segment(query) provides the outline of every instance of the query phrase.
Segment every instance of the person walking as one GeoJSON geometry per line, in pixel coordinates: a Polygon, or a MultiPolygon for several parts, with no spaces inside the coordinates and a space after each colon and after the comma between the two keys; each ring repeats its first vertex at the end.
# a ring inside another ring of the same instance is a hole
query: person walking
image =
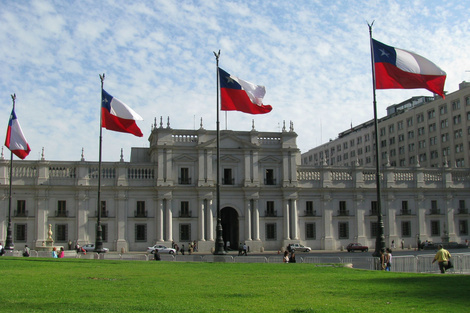
{"type": "Polygon", "coordinates": [[[28,245],[25,245],[23,252],[23,256],[25,257],[29,257],[30,255],[30,247],[29,249],[28,245]]]}
{"type": "Polygon", "coordinates": [[[295,252],[296,251],[292,251],[289,258],[289,263],[296,263],[295,252]]]}
{"type": "Polygon", "coordinates": [[[439,267],[440,271],[444,274],[448,268],[449,262],[448,264],[450,257],[451,259],[451,254],[445,249],[444,249],[442,244],[439,244],[438,247],[439,250],[437,252],[432,262],[433,265],[437,260],[439,267]]]}
{"type": "Polygon", "coordinates": [[[155,261],[160,261],[161,259],[160,255],[157,249],[155,249],[154,252],[154,257],[155,261]]]}
{"type": "Polygon", "coordinates": [[[385,266],[385,270],[387,271],[391,271],[392,255],[392,250],[389,248],[387,248],[385,254],[384,260],[385,266]]]}
{"type": "Polygon", "coordinates": [[[287,251],[284,252],[283,263],[289,263],[289,252],[287,251]]]}

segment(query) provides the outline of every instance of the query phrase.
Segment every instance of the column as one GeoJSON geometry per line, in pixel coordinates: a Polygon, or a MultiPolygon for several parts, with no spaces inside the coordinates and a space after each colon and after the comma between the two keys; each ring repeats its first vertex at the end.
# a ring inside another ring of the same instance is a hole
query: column
{"type": "Polygon", "coordinates": [[[285,200],[282,201],[283,209],[283,234],[284,240],[290,240],[290,230],[289,223],[290,220],[289,215],[289,209],[288,200],[283,199],[285,200]]]}
{"type": "Polygon", "coordinates": [[[292,229],[292,236],[291,236],[294,240],[298,240],[299,239],[298,222],[298,216],[297,203],[297,199],[292,199],[290,200],[291,204],[292,221],[291,225],[292,229]]]}
{"type": "MultiPolygon", "coordinates": [[[[442,210],[444,211],[445,221],[446,226],[450,242],[451,241],[455,241],[457,237],[457,233],[455,227],[454,220],[454,216],[455,208],[452,203],[453,203],[453,197],[451,193],[447,193],[449,194],[446,194],[445,201],[446,205],[445,206],[442,210]]],[[[443,230],[444,232],[444,227],[443,230]]]]}
{"type": "Polygon", "coordinates": [[[127,206],[128,200],[126,196],[125,192],[119,192],[116,198],[116,239],[116,249],[119,253],[122,248],[126,251],[128,251],[129,247],[126,240],[127,218],[127,206]]]}
{"type": "Polygon", "coordinates": [[[166,228],[165,241],[171,242],[172,240],[173,242],[172,229],[172,218],[173,200],[171,199],[167,199],[166,204],[167,204],[165,210],[166,208],[166,219],[165,224],[166,222],[166,228]]]}
{"type": "Polygon", "coordinates": [[[333,211],[330,206],[331,202],[331,197],[328,193],[322,196],[322,207],[323,205],[322,221],[324,232],[324,236],[322,239],[322,248],[325,250],[332,250],[336,249],[336,246],[333,234],[333,224],[332,226],[333,221],[332,216],[333,211]]]}
{"type": "Polygon", "coordinates": [[[156,224],[156,242],[160,242],[164,241],[163,228],[163,224],[164,220],[163,215],[163,200],[160,198],[158,198],[157,201],[156,216],[155,214],[156,224]]]}
{"type": "Polygon", "coordinates": [[[205,217],[205,210],[204,203],[207,201],[204,199],[199,198],[198,201],[198,240],[203,241],[205,241],[205,221],[204,223],[205,217]]]}
{"type": "Polygon", "coordinates": [[[253,202],[254,206],[253,211],[253,240],[260,241],[259,233],[259,229],[260,225],[259,224],[259,201],[258,199],[254,199],[253,202]]]}
{"type": "Polygon", "coordinates": [[[251,227],[252,229],[251,220],[251,199],[245,199],[245,240],[252,240],[251,227]]]}
{"type": "Polygon", "coordinates": [[[207,203],[206,217],[207,225],[206,227],[207,233],[206,239],[209,241],[214,241],[214,231],[215,233],[214,224],[214,216],[213,211],[214,213],[213,200],[208,198],[207,203]]]}

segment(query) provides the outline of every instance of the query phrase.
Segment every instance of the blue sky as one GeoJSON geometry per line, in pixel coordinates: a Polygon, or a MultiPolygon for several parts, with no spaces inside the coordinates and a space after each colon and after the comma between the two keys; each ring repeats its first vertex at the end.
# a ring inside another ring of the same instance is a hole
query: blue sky
{"type": "MultiPolygon", "coordinates": [[[[266,87],[265,103],[273,106],[273,112],[263,115],[252,115],[236,112],[221,115],[221,128],[250,131],[253,118],[257,131],[280,131],[285,120],[287,128],[291,120],[298,135],[297,143],[302,152],[336,137],[352,124],[357,125],[373,118],[371,70],[368,22],[375,21],[372,37],[386,44],[415,52],[433,61],[447,73],[445,91],[454,92],[463,80],[470,81],[470,52],[468,3],[461,1],[279,1],[132,1],[117,0],[88,1],[0,1],[0,118],[6,130],[12,104],[10,94],[17,93],[16,112],[32,151],[27,159],[38,160],[44,147],[46,160],[79,161],[83,148],[86,161],[98,161],[99,140],[100,84],[99,74],[106,73],[104,87],[109,93],[129,105],[145,119],[137,122],[144,134],[144,138],[103,130],[103,161],[118,161],[123,147],[125,161],[129,160],[131,147],[147,147],[152,123],[162,115],[165,127],[168,116],[173,129],[198,129],[202,117],[204,129],[214,130],[216,126],[216,72],[214,51],[221,50],[220,67],[235,76],[266,87]]],[[[432,95],[427,90],[377,90],[378,116],[386,115],[386,107],[417,95],[432,95]]],[[[4,156],[9,159],[9,151],[4,147],[4,156]]]]}

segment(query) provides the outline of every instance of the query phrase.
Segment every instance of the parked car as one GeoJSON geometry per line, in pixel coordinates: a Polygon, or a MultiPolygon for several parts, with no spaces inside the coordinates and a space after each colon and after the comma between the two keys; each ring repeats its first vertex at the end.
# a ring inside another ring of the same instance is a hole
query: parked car
{"type": "Polygon", "coordinates": [[[357,250],[359,251],[366,252],[368,251],[368,246],[365,246],[359,243],[350,243],[349,245],[348,243],[347,250],[349,252],[353,252],[357,250]]]}
{"type": "Polygon", "coordinates": [[[172,248],[169,248],[163,245],[155,245],[151,247],[148,247],[147,252],[150,253],[154,253],[155,249],[156,250],[160,253],[176,254],[176,250],[172,248]]]}
{"type": "Polygon", "coordinates": [[[311,248],[306,246],[301,245],[301,244],[296,243],[294,244],[289,244],[288,249],[290,251],[295,250],[293,251],[310,252],[311,250],[311,248]]]}
{"type": "Polygon", "coordinates": [[[468,247],[466,244],[462,244],[455,242],[432,243],[432,242],[426,245],[422,245],[422,249],[429,250],[436,250],[438,249],[438,245],[443,245],[443,248],[446,249],[468,249],[468,247]]]}
{"type": "MultiPolygon", "coordinates": [[[[87,244],[81,247],[87,252],[94,252],[95,248],[95,244],[87,244]]],[[[109,251],[109,249],[107,248],[103,248],[103,249],[105,253],[109,251]]]]}

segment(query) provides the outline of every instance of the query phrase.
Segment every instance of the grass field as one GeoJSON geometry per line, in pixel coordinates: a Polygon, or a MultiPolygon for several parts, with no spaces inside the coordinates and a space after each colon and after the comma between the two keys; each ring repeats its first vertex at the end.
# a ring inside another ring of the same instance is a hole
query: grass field
{"type": "Polygon", "coordinates": [[[70,311],[81,312],[130,312],[134,311],[169,312],[402,312],[406,311],[423,312],[469,312],[470,277],[462,275],[417,274],[359,270],[340,267],[318,266],[311,264],[279,264],[255,263],[257,264],[135,261],[123,261],[0,257],[0,312],[70,311]]]}

